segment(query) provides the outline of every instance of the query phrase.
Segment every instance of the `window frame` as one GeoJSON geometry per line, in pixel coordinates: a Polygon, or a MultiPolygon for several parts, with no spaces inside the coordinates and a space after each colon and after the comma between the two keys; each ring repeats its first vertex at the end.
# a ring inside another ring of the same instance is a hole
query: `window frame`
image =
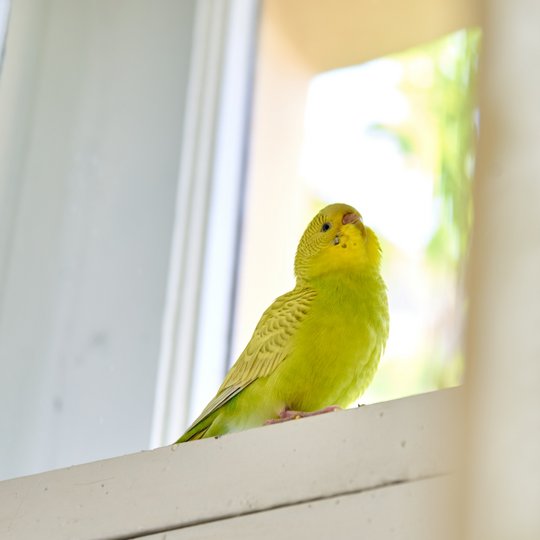
{"type": "Polygon", "coordinates": [[[182,146],[166,302],[162,328],[162,335],[153,423],[150,443],[151,447],[170,443],[177,439],[182,428],[197,415],[218,387],[226,371],[230,355],[232,319],[234,308],[241,231],[254,64],[258,25],[259,1],[197,1],[189,84],[182,146]]]}

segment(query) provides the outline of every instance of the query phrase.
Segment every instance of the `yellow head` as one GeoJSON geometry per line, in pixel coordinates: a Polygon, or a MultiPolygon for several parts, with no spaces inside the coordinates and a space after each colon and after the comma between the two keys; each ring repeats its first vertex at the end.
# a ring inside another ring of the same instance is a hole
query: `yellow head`
{"type": "Polygon", "coordinates": [[[378,240],[374,232],[363,224],[362,217],[358,211],[349,205],[337,203],[328,206],[321,210],[311,221],[300,240],[295,259],[295,274],[298,279],[307,280],[327,274],[333,274],[341,271],[349,273],[372,269],[378,270],[381,258],[381,252],[378,240]]]}

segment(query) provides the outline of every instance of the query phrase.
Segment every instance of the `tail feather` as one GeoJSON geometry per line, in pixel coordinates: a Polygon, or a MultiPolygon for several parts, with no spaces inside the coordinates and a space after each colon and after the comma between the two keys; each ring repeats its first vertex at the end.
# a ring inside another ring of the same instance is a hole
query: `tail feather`
{"type": "Polygon", "coordinates": [[[208,427],[192,435],[188,440],[198,440],[204,438],[207,431],[208,431],[209,427],[208,427]]]}
{"type": "Polygon", "coordinates": [[[215,413],[203,419],[202,420],[191,425],[188,429],[174,444],[177,444],[193,440],[203,439],[212,425],[216,415],[215,413]]]}

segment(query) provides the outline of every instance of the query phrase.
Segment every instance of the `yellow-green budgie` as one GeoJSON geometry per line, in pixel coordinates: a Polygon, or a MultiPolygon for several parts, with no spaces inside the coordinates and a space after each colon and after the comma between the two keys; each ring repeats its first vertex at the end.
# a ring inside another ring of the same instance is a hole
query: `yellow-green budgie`
{"type": "Polygon", "coordinates": [[[300,241],[295,258],[296,285],[294,289],[276,299],[262,316],[247,346],[230,370],[214,398],[177,442],[182,442],[214,436],[348,406],[363,393],[373,378],[388,336],[389,318],[385,283],[380,274],[381,251],[379,242],[374,232],[363,224],[362,216],[353,207],[343,204],[332,204],[319,212],[307,227],[300,241]]]}

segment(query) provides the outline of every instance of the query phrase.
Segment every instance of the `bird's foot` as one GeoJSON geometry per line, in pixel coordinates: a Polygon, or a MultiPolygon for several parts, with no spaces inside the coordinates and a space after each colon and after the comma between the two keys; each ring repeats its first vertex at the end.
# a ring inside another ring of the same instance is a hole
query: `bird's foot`
{"type": "Polygon", "coordinates": [[[329,406],[322,409],[310,412],[297,411],[288,409],[284,409],[279,413],[279,418],[271,419],[267,420],[263,425],[268,425],[275,424],[297,419],[333,412],[338,410],[342,410],[340,406],[334,405],[333,406],[329,406]]]}

